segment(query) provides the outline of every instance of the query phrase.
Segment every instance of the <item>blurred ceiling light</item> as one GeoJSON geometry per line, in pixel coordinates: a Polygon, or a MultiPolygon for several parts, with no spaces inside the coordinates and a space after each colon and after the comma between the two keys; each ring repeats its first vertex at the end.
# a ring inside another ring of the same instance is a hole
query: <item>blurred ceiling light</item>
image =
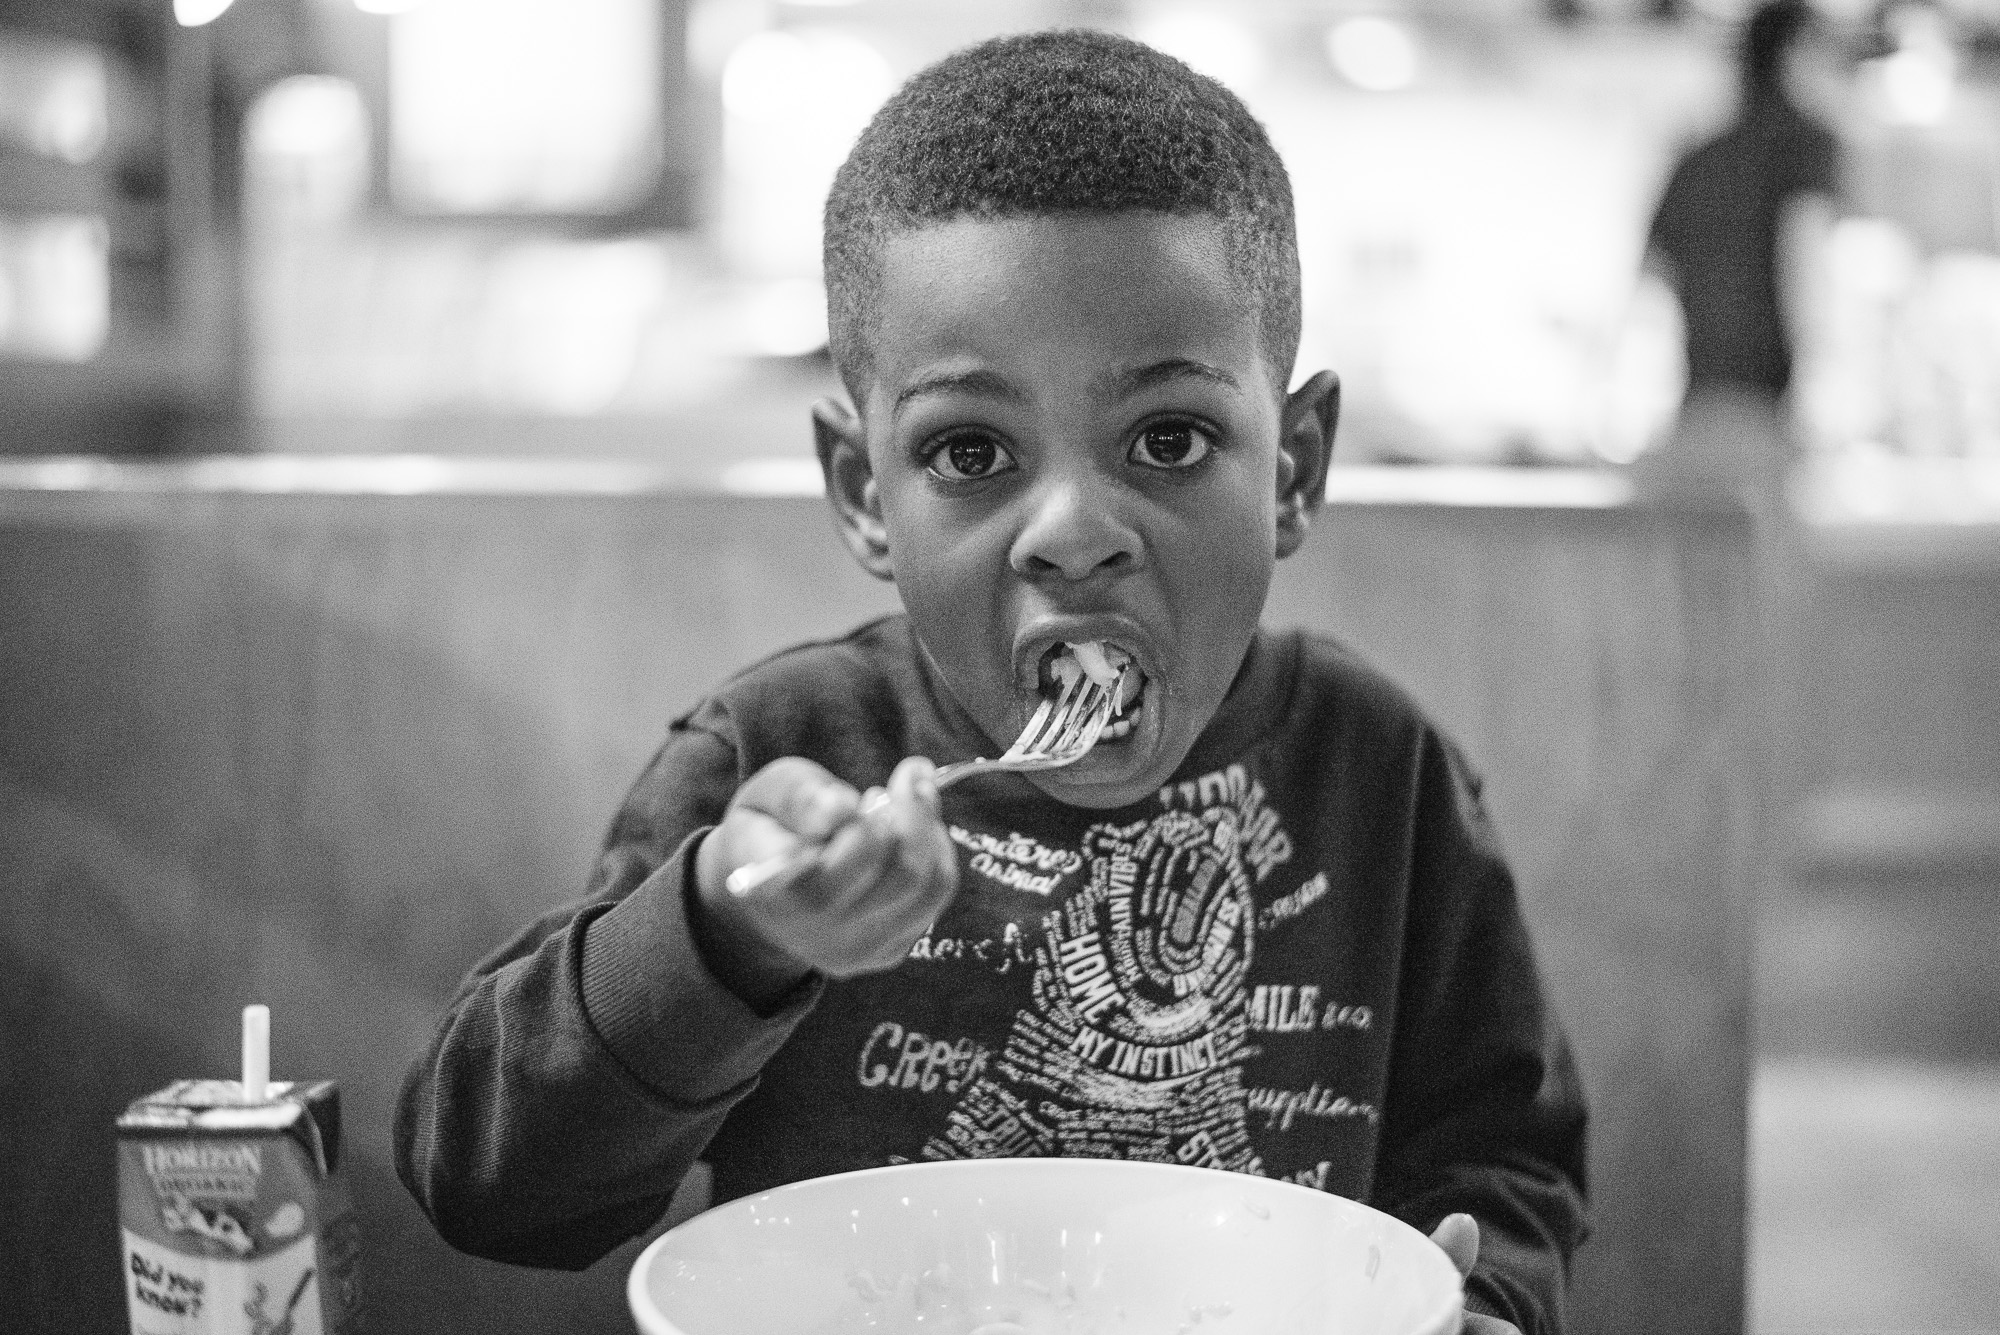
{"type": "Polygon", "coordinates": [[[1950,63],[1935,60],[1927,53],[1903,50],[1884,58],[1880,63],[1879,74],[1887,108],[1892,122],[1909,125],[1934,125],[1943,121],[1950,106],[1954,85],[1954,71],[1950,63]]]}
{"type": "Polygon", "coordinates": [[[12,221],[0,218],[0,292],[5,298],[4,319],[0,319],[0,350],[71,362],[87,361],[101,351],[109,330],[109,230],[103,217],[84,215],[47,215],[12,221]]]}
{"type": "Polygon", "coordinates": [[[355,8],[364,13],[379,15],[394,15],[407,12],[416,7],[422,0],[354,0],[355,8]]]}
{"type": "Polygon", "coordinates": [[[884,100],[894,80],[886,61],[871,45],[849,34],[833,30],[779,31],[755,33],[736,47],[723,67],[721,93],[727,112],[750,122],[774,124],[805,115],[864,120],[884,100]]]}
{"type": "Polygon", "coordinates": [[[359,89],[346,80],[324,76],[297,75],[281,80],[256,97],[244,119],[245,201],[257,217],[273,220],[333,222],[348,218],[365,202],[369,187],[370,141],[368,118],[359,89]]]}
{"type": "Polygon", "coordinates": [[[613,409],[632,378],[645,337],[669,292],[670,260],[657,241],[632,237],[613,241],[573,242],[535,239],[506,249],[490,270],[479,325],[478,376],[490,403],[559,416],[590,416],[613,409]]]}
{"type": "Polygon", "coordinates": [[[233,0],[174,0],[173,9],[176,20],[181,26],[188,27],[202,26],[215,20],[231,6],[233,0]]]}
{"type": "Polygon", "coordinates": [[[108,136],[108,86],[102,57],[94,51],[80,49],[49,65],[28,113],[25,138],[33,151],[73,164],[87,163],[101,153],[108,136]]]}
{"type": "Polygon", "coordinates": [[[1924,4],[1905,4],[1891,10],[1883,19],[1894,47],[1889,55],[1869,62],[1881,96],[1885,118],[1894,124],[1917,126],[1941,124],[1950,110],[1959,61],[1942,13],[1924,4]]]}
{"type": "Polygon", "coordinates": [[[805,356],[826,346],[828,337],[826,294],[822,282],[811,279],[791,279],[762,283],[747,291],[742,309],[743,329],[748,350],[764,356],[783,357],[805,356]]]}
{"type": "Polygon", "coordinates": [[[1336,23],[1326,35],[1326,50],[1335,69],[1352,84],[1367,91],[1392,92],[1406,88],[1414,82],[1419,65],[1419,49],[1416,36],[1406,24],[1381,16],[1359,16],[1336,23]]]}
{"type": "Polygon", "coordinates": [[[702,76],[717,78],[731,53],[748,37],[772,26],[771,0],[691,0],[687,19],[687,50],[690,63],[702,76]]]}
{"type": "Polygon", "coordinates": [[[850,31],[831,26],[758,32],[742,40],[724,61],[721,82],[724,169],[717,226],[729,258],[742,272],[776,278],[816,274],[819,266],[821,212],[835,172],[871,116],[894,88],[893,70],[880,52],[850,31]]]}
{"type": "Polygon", "coordinates": [[[1908,294],[1915,286],[1923,262],[1914,240],[1903,227],[1888,218],[1848,217],[1835,222],[1827,239],[1826,257],[1834,281],[1841,289],[1872,301],[1893,302],[1908,294]]]}
{"type": "Polygon", "coordinates": [[[1215,10],[1170,10],[1140,18],[1133,31],[1140,41],[1181,61],[1240,93],[1257,81],[1265,67],[1265,54],[1256,34],[1242,22],[1215,10]]]}
{"type": "Polygon", "coordinates": [[[261,96],[252,109],[247,135],[254,150],[260,154],[306,156],[345,151],[357,143],[365,147],[367,140],[366,113],[357,87],[349,81],[332,77],[300,75],[280,81],[261,96]]]}
{"type": "Polygon", "coordinates": [[[737,46],[724,65],[721,90],[724,107],[730,114],[755,122],[777,122],[807,105],[811,96],[812,59],[802,39],[787,30],[755,33],[737,46]]]}
{"type": "Polygon", "coordinates": [[[409,207],[452,213],[610,213],[632,205],[656,180],[661,150],[660,6],[656,0],[425,0],[389,22],[390,179],[398,201],[409,207]]]}

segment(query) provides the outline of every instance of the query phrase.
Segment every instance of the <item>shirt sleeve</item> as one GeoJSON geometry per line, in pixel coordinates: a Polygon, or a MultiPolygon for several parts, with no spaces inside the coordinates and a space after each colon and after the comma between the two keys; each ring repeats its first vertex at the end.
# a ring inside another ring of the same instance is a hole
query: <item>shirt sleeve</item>
{"type": "Polygon", "coordinates": [[[654,1224],[707,1142],[818,997],[818,980],[809,980],[773,1015],[759,1015],[715,978],[700,955],[689,926],[695,851],[738,785],[736,749],[714,733],[679,726],[639,779],[615,820],[584,898],[543,916],[474,968],[450,1004],[427,1050],[406,1075],[394,1125],[397,1171],[444,1238],[462,1251],[515,1264],[581,1269],[654,1224]]]}
{"type": "Polygon", "coordinates": [[[1420,772],[1408,937],[1374,1202],[1427,1233],[1452,1212],[1472,1214],[1482,1230],[1479,1262],[1466,1283],[1469,1309],[1507,1318],[1528,1335],[1555,1335],[1563,1329],[1563,1299],[1570,1257],[1586,1235],[1585,1101],[1566,1036],[1547,1000],[1515,890],[1472,776],[1454,749],[1433,734],[1426,742],[1420,772]]]}

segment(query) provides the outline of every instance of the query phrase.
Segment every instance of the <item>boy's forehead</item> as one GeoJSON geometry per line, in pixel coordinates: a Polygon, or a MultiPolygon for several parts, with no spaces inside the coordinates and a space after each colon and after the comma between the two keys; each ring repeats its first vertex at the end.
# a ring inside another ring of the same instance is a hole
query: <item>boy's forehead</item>
{"type": "Polygon", "coordinates": [[[885,239],[878,254],[868,342],[872,386],[895,395],[910,378],[931,373],[940,363],[998,357],[1017,364],[1031,361],[1038,345],[1086,353],[1093,364],[1176,356],[1218,369],[1225,379],[1247,380],[1263,357],[1255,305],[1234,273],[1224,223],[1213,216],[1136,212],[962,219],[901,230],[885,239]]]}
{"type": "Polygon", "coordinates": [[[1095,214],[1045,214],[988,218],[960,218],[892,232],[881,244],[877,269],[877,304],[896,299],[973,305],[983,298],[1018,298],[1022,286],[1062,278],[1081,282],[1111,300],[1138,279],[1169,276],[1215,290],[1233,290],[1229,248],[1223,222],[1209,215],[1174,215],[1143,211],[1095,214]]]}

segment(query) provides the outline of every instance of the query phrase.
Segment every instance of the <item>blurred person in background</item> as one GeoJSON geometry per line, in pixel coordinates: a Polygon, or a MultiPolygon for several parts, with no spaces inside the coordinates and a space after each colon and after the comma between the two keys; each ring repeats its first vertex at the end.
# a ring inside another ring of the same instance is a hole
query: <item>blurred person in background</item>
{"type": "Polygon", "coordinates": [[[1783,410],[1797,348],[1812,335],[1821,298],[1816,272],[1833,216],[1840,172],[1840,144],[1826,122],[1837,113],[1846,77],[1845,56],[1825,22],[1806,0],[1766,0],[1746,21],[1739,49],[1740,99],[1733,121],[1682,158],[1669,179],[1648,231],[1646,268],[1677,295],[1684,319],[1687,385],[1678,432],[1666,448],[1642,462],[1641,481],[1658,490],[1732,493],[1768,518],[1775,512],[1789,455],[1783,410]]]}

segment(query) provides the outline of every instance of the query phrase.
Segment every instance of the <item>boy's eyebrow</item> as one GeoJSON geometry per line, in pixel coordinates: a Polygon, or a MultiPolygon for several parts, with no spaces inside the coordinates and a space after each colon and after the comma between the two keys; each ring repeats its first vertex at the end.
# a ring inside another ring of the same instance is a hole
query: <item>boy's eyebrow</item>
{"type": "Polygon", "coordinates": [[[962,372],[942,372],[921,377],[904,388],[897,394],[891,412],[898,412],[911,400],[931,394],[956,392],[969,393],[1015,401],[1022,401],[1026,397],[1016,386],[995,372],[984,370],[973,370],[962,372]]]}
{"type": "MultiPolygon", "coordinates": [[[[1204,379],[1232,389],[1240,388],[1240,382],[1226,370],[1190,358],[1172,358],[1119,372],[1108,378],[1106,389],[1111,397],[1123,398],[1180,378],[1204,379]]],[[[961,372],[943,372],[924,376],[902,389],[893,402],[892,413],[899,412],[909,401],[931,394],[961,392],[1020,402],[1027,396],[1009,380],[987,369],[961,372]]]]}
{"type": "Polygon", "coordinates": [[[1184,358],[1169,358],[1158,362],[1122,371],[1109,378],[1108,388],[1116,397],[1123,398],[1177,379],[1186,378],[1204,379],[1232,389],[1241,388],[1237,379],[1225,370],[1200,361],[1184,358]]]}

